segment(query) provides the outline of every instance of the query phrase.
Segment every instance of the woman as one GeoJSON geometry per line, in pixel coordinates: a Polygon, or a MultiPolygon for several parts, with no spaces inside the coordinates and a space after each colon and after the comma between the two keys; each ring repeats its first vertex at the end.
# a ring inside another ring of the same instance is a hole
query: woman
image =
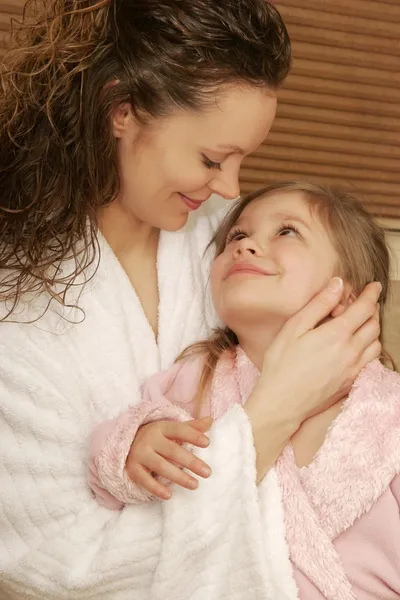
{"type": "MultiPolygon", "coordinates": [[[[207,512],[201,487],[188,498],[176,494],[168,503],[129,507],[117,514],[98,507],[86,484],[86,461],[89,432],[97,421],[117,416],[132,402],[140,402],[140,383],[156,371],[169,365],[186,345],[208,334],[214,318],[205,308],[208,264],[201,259],[218,217],[209,198],[214,193],[227,199],[238,196],[238,172],[243,157],[254,150],[266,136],[275,115],[276,91],[289,70],[290,48],[286,30],[276,10],[263,0],[100,0],[48,0],[40,4],[33,25],[20,32],[4,78],[1,103],[0,246],[1,283],[0,390],[1,424],[0,587],[2,598],[78,599],[215,598],[268,598],[270,593],[261,549],[245,538],[251,516],[245,507],[257,506],[256,478],[260,482],[302,420],[341,399],[361,367],[380,354],[376,313],[379,285],[370,285],[346,314],[339,315],[340,289],[329,287],[289,322],[265,358],[262,376],[245,408],[230,412],[214,426],[208,456],[228,477],[209,477],[207,488],[207,512]],[[337,316],[329,329],[312,329],[331,312],[337,316]],[[214,578],[207,566],[223,555],[223,567],[214,578]],[[236,500],[229,509],[219,511],[221,493],[236,500]],[[182,503],[197,517],[181,523],[182,503]],[[239,448],[238,460],[232,461],[233,448],[239,448]],[[185,551],[176,552],[184,535],[185,551]]],[[[193,422],[191,427],[204,430],[204,422],[193,422]]]]}

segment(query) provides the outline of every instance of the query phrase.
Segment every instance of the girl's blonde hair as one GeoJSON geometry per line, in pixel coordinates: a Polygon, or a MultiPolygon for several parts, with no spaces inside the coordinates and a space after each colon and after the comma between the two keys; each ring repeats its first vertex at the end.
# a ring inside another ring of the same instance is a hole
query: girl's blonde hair
{"type": "MultiPolygon", "coordinates": [[[[252,193],[234,205],[221,223],[209,245],[215,247],[215,258],[224,251],[228,234],[246,207],[255,201],[277,193],[300,192],[313,210],[317,211],[320,219],[327,229],[339,257],[340,276],[351,284],[357,297],[368,283],[378,281],[383,285],[379,301],[382,320],[389,291],[390,277],[390,253],[386,242],[384,229],[380,227],[358,200],[347,192],[338,188],[322,186],[301,181],[275,182],[252,193]]],[[[209,339],[192,345],[182,352],[177,360],[200,354],[204,355],[205,361],[197,396],[199,403],[209,388],[217,364],[224,351],[233,353],[238,341],[236,335],[228,328],[215,330],[209,339]]],[[[384,351],[380,360],[387,361],[394,368],[393,359],[384,351]]],[[[382,343],[383,332],[381,332],[380,339],[382,343]]]]}

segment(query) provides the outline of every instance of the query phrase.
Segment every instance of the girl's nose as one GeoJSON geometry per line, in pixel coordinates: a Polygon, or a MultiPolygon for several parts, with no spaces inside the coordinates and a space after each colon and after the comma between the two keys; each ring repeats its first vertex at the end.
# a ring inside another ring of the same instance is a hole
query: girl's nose
{"type": "Polygon", "coordinates": [[[239,239],[235,245],[234,252],[234,257],[237,258],[248,255],[255,255],[260,256],[263,254],[262,250],[255,241],[255,240],[249,237],[245,237],[240,240],[239,239]]]}

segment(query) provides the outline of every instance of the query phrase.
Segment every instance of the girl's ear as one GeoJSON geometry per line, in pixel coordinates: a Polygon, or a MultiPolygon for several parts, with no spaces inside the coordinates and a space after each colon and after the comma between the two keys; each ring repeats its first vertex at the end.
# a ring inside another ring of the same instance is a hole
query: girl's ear
{"type": "Polygon", "coordinates": [[[344,281],[343,292],[340,302],[336,308],[331,312],[331,317],[335,317],[339,316],[344,313],[347,308],[357,299],[353,291],[352,285],[348,282],[344,281]]]}

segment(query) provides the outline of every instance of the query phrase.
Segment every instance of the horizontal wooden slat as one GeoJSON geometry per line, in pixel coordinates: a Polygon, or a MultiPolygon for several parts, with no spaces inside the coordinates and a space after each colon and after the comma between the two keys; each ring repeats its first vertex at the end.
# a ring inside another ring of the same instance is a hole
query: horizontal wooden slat
{"type": "MultiPolygon", "coordinates": [[[[323,175],[352,180],[357,180],[365,182],[379,182],[380,190],[384,190],[381,184],[394,183],[398,191],[400,199],[400,175],[399,171],[390,172],[373,169],[368,169],[357,167],[345,166],[332,164],[331,161],[324,163],[307,162],[306,158],[299,152],[297,159],[291,161],[288,157],[284,158],[280,158],[253,156],[247,158],[243,163],[242,172],[244,176],[247,176],[247,170],[252,171],[259,171],[261,177],[267,170],[284,171],[317,175],[323,175]]],[[[394,191],[390,187],[389,194],[394,191]]]]}
{"type": "MultiPolygon", "coordinates": [[[[298,161],[310,163],[318,165],[336,165],[344,167],[378,170],[384,173],[392,173],[396,175],[399,182],[400,180],[399,169],[400,159],[384,158],[377,156],[365,156],[358,153],[352,154],[335,151],[330,146],[328,151],[317,149],[307,149],[285,144],[283,147],[273,143],[269,137],[266,143],[262,145],[250,156],[264,159],[264,168],[268,168],[268,160],[273,158],[291,161],[298,161]]],[[[248,157],[245,162],[246,165],[251,157],[248,157]]]]}
{"type": "Polygon", "coordinates": [[[400,88],[400,73],[391,72],[378,69],[367,68],[356,66],[348,66],[325,62],[314,61],[295,57],[294,62],[294,72],[297,74],[331,80],[345,82],[357,83],[382,86],[390,88],[400,88]]]}
{"type": "MultiPolygon", "coordinates": [[[[309,26],[306,24],[301,24],[291,23],[288,27],[290,31],[290,35],[292,42],[300,41],[310,43],[318,44],[331,47],[337,47],[371,52],[371,36],[360,33],[356,33],[352,31],[330,30],[323,28],[309,26]]],[[[394,40],[390,38],[380,37],[373,37],[373,53],[397,56],[400,56],[400,41],[394,40]]]]}
{"type": "Polygon", "coordinates": [[[347,48],[336,47],[323,44],[319,44],[293,40],[293,53],[297,60],[300,58],[327,63],[331,63],[354,67],[361,67],[369,69],[374,69],[383,70],[387,72],[393,71],[398,73],[400,66],[400,56],[357,50],[351,50],[347,48]]]}
{"type": "MultiPolygon", "coordinates": [[[[392,20],[384,21],[372,19],[368,19],[361,16],[362,12],[355,18],[351,16],[347,16],[334,13],[334,5],[332,1],[332,10],[329,12],[303,8],[304,2],[300,8],[296,6],[276,3],[290,31],[290,24],[301,24],[314,27],[318,27],[322,29],[353,32],[371,36],[371,38],[378,37],[384,37],[393,39],[395,44],[399,40],[398,31],[398,23],[392,20]]],[[[373,39],[371,39],[371,47],[373,47],[373,39]]]]}
{"type": "Polygon", "coordinates": [[[0,11],[0,31],[6,32],[9,31],[10,27],[11,18],[12,14],[2,13],[0,11]]]}
{"type": "Polygon", "coordinates": [[[17,12],[22,13],[23,8],[26,4],[26,0],[9,0],[4,2],[0,2],[0,12],[8,13],[17,12]]]}
{"type": "Polygon", "coordinates": [[[400,146],[389,146],[377,143],[370,143],[365,141],[361,144],[354,139],[348,140],[320,137],[315,136],[305,127],[305,133],[301,134],[297,134],[291,130],[287,133],[285,132],[273,131],[269,134],[267,142],[269,146],[273,147],[277,145],[287,148],[290,147],[302,148],[317,151],[322,150],[334,153],[342,153],[367,156],[373,157],[376,156],[391,158],[400,158],[400,146]]]}
{"type": "Polygon", "coordinates": [[[371,100],[347,97],[329,94],[317,93],[290,89],[289,84],[279,91],[278,98],[279,105],[283,104],[293,104],[297,106],[304,107],[331,109],[338,111],[356,112],[377,117],[393,117],[400,123],[400,103],[390,103],[383,101],[371,100]]]}
{"type": "MultiPolygon", "coordinates": [[[[387,198],[376,195],[369,195],[364,193],[360,193],[357,189],[346,187],[361,201],[372,214],[383,217],[394,218],[400,218],[400,205],[395,203],[390,205],[386,203],[387,198]]],[[[278,181],[297,180],[300,178],[293,176],[288,178],[287,174],[274,174],[273,177],[266,178],[262,185],[258,183],[243,182],[241,186],[241,195],[243,196],[256,190],[272,181],[278,181]]],[[[328,185],[336,185],[336,182],[326,181],[322,181],[321,178],[310,178],[307,179],[316,183],[328,185]]]]}
{"type": "Polygon", "coordinates": [[[296,174],[278,173],[273,172],[270,176],[265,178],[264,182],[250,182],[246,181],[241,184],[241,195],[243,195],[260,189],[271,182],[292,181],[308,181],[313,183],[345,189],[355,196],[359,201],[364,202],[370,205],[386,207],[386,211],[391,211],[400,215],[400,204],[392,201],[385,196],[381,196],[378,194],[369,194],[360,190],[357,186],[355,186],[340,184],[336,181],[328,178],[318,177],[299,178],[296,174]]]}
{"type": "Polygon", "coordinates": [[[320,11],[335,15],[344,15],[354,17],[358,20],[361,17],[386,22],[400,22],[400,5],[396,2],[389,4],[384,0],[353,0],[350,2],[347,0],[335,0],[334,4],[331,0],[280,0],[276,3],[279,9],[283,6],[292,7],[300,7],[310,9],[317,12],[320,11]]]}
{"type": "MultiPolygon", "coordinates": [[[[269,163],[265,163],[269,173],[279,174],[279,178],[295,177],[297,179],[306,179],[310,178],[337,185],[347,186],[354,185],[360,192],[368,194],[374,194],[387,197],[386,203],[394,204],[400,200],[399,184],[380,181],[368,181],[349,176],[322,174],[321,175],[314,165],[300,165],[305,168],[301,169],[297,163],[288,163],[284,161],[272,161],[275,168],[269,163]]],[[[259,182],[261,186],[265,179],[265,170],[255,169],[251,169],[244,166],[241,171],[241,177],[247,181],[259,182]]]]}
{"type": "Polygon", "coordinates": [[[334,96],[340,96],[371,100],[382,100],[387,103],[398,103],[399,90],[393,87],[385,87],[363,83],[351,81],[336,81],[324,78],[319,78],[317,73],[313,72],[308,75],[300,74],[294,71],[289,76],[285,86],[293,90],[303,90],[308,92],[325,93],[331,94],[334,96]]]}
{"type": "Polygon", "coordinates": [[[318,108],[316,107],[311,109],[308,107],[286,104],[280,101],[278,108],[278,116],[282,118],[288,118],[319,123],[333,124],[372,129],[380,131],[385,130],[391,132],[400,132],[400,119],[378,115],[366,115],[361,112],[353,112],[327,109],[322,107],[318,108]]]}
{"type": "Polygon", "coordinates": [[[373,129],[364,129],[360,127],[353,127],[342,125],[321,124],[312,122],[286,118],[280,118],[275,121],[273,127],[274,131],[313,135],[327,138],[347,140],[353,140],[381,143],[400,147],[400,137],[398,132],[384,131],[377,131],[373,129]]]}

